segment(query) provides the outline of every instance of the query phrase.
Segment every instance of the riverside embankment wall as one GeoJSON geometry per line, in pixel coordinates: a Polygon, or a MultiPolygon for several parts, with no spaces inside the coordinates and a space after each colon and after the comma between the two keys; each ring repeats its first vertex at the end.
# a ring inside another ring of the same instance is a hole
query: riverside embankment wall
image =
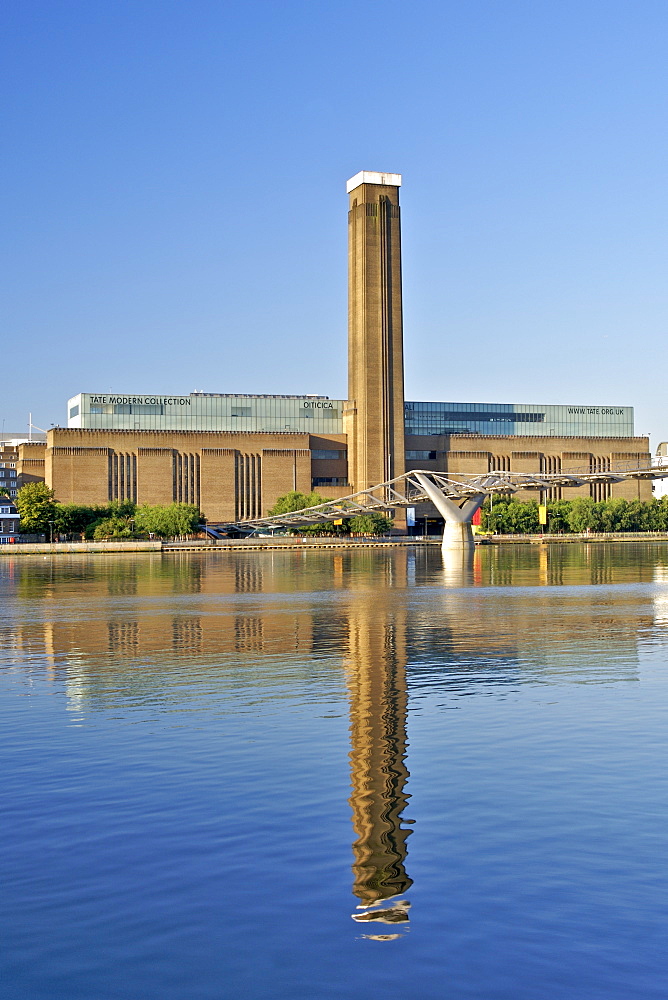
{"type": "Polygon", "coordinates": [[[142,542],[93,542],[8,544],[0,546],[0,556],[71,554],[75,553],[94,554],[152,552],[213,551],[255,551],[283,549],[329,549],[383,547],[405,547],[409,545],[440,545],[440,538],[420,539],[409,538],[373,539],[328,539],[293,537],[294,538],[238,539],[233,540],[165,542],[158,541],[142,542]]]}
{"type": "MultiPolygon", "coordinates": [[[[330,539],[304,537],[202,541],[163,542],[158,541],[109,542],[34,543],[0,545],[0,556],[75,554],[117,554],[121,553],[202,551],[213,552],[238,551],[258,551],[288,549],[322,550],[329,549],[390,548],[412,546],[440,546],[442,538],[435,536],[427,538],[406,537],[402,538],[330,539]]],[[[487,536],[477,544],[506,545],[555,543],[560,544],[626,542],[668,542],[668,532],[639,532],[635,533],[615,533],[552,535],[509,535],[487,536]]]]}

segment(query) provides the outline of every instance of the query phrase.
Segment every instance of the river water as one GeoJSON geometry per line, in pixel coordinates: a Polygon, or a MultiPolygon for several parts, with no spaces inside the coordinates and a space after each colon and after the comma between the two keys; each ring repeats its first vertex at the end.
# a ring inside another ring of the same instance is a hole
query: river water
{"type": "Polygon", "coordinates": [[[396,995],[417,1000],[664,1000],[668,992],[668,769],[668,545],[646,544],[488,547],[444,565],[439,549],[2,558],[0,564],[1,793],[0,858],[3,885],[1,982],[4,1000],[321,1000],[396,995]]]}

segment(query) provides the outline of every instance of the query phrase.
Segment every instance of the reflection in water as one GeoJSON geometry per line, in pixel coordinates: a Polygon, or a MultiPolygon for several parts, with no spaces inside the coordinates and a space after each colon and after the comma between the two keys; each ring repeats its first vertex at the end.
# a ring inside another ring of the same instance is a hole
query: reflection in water
{"type": "Polygon", "coordinates": [[[123,654],[132,653],[136,653],[139,645],[139,623],[136,621],[111,621],[107,623],[109,650],[112,653],[119,653],[123,654]]]}
{"type": "MultiPolygon", "coordinates": [[[[359,901],[357,912],[352,915],[354,920],[365,923],[403,924],[408,921],[409,902],[398,898],[413,884],[405,871],[406,842],[411,831],[402,827],[402,813],[409,798],[404,789],[409,773],[405,765],[407,696],[406,675],[406,610],[400,603],[389,606],[376,593],[360,594],[349,610],[347,670],[350,696],[351,773],[353,825],[356,836],[353,846],[353,892],[359,901]],[[390,906],[380,904],[394,900],[390,906]]],[[[391,940],[401,936],[397,934],[366,935],[375,940],[391,940]]],[[[405,554],[394,565],[394,571],[405,569],[405,554]]]]}
{"type": "Polygon", "coordinates": [[[35,560],[8,558],[0,562],[0,581],[8,594],[1,638],[7,662],[17,665],[27,678],[41,670],[52,685],[63,684],[72,718],[84,725],[87,716],[114,707],[122,718],[138,706],[184,714],[220,699],[225,714],[229,692],[251,692],[256,705],[268,705],[284,691],[312,694],[323,676],[339,685],[341,657],[345,662],[350,715],[351,810],[354,833],[353,891],[357,905],[352,917],[376,940],[394,940],[408,928],[409,904],[404,897],[413,884],[406,871],[408,830],[402,816],[407,804],[407,676],[416,702],[426,695],[449,701],[487,691],[515,690],[522,683],[606,683],[637,680],[638,645],[658,635],[668,620],[668,546],[644,545],[517,545],[441,554],[440,548],[390,551],[298,552],[220,554],[35,560]]]}
{"type": "Polygon", "coordinates": [[[656,565],[654,568],[654,581],[656,585],[653,595],[654,617],[655,624],[664,629],[668,624],[668,566],[662,565],[656,565]]]}
{"type": "Polygon", "coordinates": [[[192,654],[199,654],[202,650],[202,624],[200,616],[192,617],[174,616],[172,623],[172,646],[176,654],[186,649],[192,654]]]}
{"type": "Polygon", "coordinates": [[[445,586],[456,587],[473,586],[476,582],[476,575],[474,567],[478,568],[480,563],[480,550],[469,546],[442,550],[441,555],[443,562],[443,582],[445,586]]]}
{"type": "Polygon", "coordinates": [[[263,644],[264,626],[263,619],[258,616],[236,616],[234,622],[235,648],[235,652],[250,652],[261,653],[264,647],[263,644]]]}

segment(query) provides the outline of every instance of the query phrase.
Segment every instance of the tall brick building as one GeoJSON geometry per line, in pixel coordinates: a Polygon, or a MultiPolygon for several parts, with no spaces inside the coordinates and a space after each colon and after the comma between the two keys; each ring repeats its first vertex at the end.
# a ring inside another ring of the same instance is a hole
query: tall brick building
{"type": "MultiPolygon", "coordinates": [[[[498,470],[560,472],[625,470],[649,465],[649,438],[634,436],[632,407],[423,402],[404,401],[400,215],[399,200],[400,175],[363,171],[348,181],[349,222],[348,400],[333,400],[323,396],[258,396],[192,392],[189,396],[79,394],[68,402],[68,427],[49,430],[45,447],[34,442],[19,446],[17,470],[25,482],[43,476],[61,502],[103,504],[110,500],[131,498],[139,503],[160,504],[181,501],[198,504],[211,522],[228,521],[265,514],[279,496],[293,489],[337,498],[391,479],[412,468],[467,474],[498,470]]],[[[610,496],[650,499],[652,486],[645,480],[558,490],[555,496],[591,495],[600,500],[610,496]]]]}

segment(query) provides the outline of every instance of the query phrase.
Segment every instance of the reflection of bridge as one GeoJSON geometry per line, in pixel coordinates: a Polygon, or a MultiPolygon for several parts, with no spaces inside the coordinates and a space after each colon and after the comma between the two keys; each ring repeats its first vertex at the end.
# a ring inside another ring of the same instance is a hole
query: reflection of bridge
{"type": "Polygon", "coordinates": [[[659,479],[668,477],[668,468],[654,468],[591,472],[549,473],[527,473],[496,471],[478,475],[461,475],[422,470],[415,470],[366,490],[302,510],[235,522],[234,527],[247,530],[268,529],[284,527],[296,528],[329,521],[336,521],[371,512],[381,512],[432,502],[445,520],[443,548],[473,544],[471,520],[488,495],[511,494],[521,490],[532,490],[541,494],[555,488],[575,488],[590,484],[610,484],[633,480],[659,479]]]}

